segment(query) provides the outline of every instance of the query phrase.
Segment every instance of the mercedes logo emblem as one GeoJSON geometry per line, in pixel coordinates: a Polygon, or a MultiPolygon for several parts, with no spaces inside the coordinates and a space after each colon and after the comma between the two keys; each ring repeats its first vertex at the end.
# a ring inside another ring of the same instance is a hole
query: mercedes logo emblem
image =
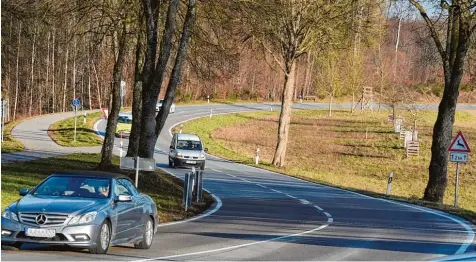
{"type": "Polygon", "coordinates": [[[37,224],[39,225],[43,225],[47,222],[47,218],[45,214],[39,214],[36,218],[36,220],[35,218],[37,224]]]}

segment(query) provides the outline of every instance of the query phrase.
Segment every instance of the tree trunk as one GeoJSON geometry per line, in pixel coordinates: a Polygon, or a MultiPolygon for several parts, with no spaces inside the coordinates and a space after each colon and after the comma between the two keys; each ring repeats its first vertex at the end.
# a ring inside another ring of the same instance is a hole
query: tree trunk
{"type": "Polygon", "coordinates": [[[119,115],[121,99],[120,94],[121,83],[123,72],[122,74],[125,57],[127,53],[127,35],[126,26],[127,25],[123,24],[122,34],[119,43],[119,49],[117,58],[114,65],[113,78],[112,97],[113,97],[109,115],[108,117],[106,130],[103,144],[102,149],[101,161],[98,166],[98,169],[106,171],[110,169],[112,165],[112,160],[116,127],[117,127],[118,115],[119,115]]]}
{"type": "Polygon", "coordinates": [[[89,110],[92,110],[92,106],[91,91],[91,74],[90,57],[90,49],[88,48],[87,60],[88,76],[88,98],[89,110]]]}
{"type": "Polygon", "coordinates": [[[182,65],[185,60],[189,41],[194,21],[195,13],[195,0],[189,0],[187,12],[184,23],[178,51],[175,62],[167,88],[164,100],[164,103],[156,118],[156,123],[154,144],[155,144],[159,135],[162,130],[169,113],[172,104],[174,100],[175,89],[180,82],[182,69],[182,65]]]}
{"type": "MultiPolygon", "coordinates": [[[[50,50],[50,32],[48,32],[47,39],[47,50],[46,67],[46,80],[45,89],[48,85],[49,81],[49,74],[50,50]]],[[[40,108],[39,112],[41,116],[42,113],[42,99],[43,95],[44,94],[40,93],[40,108]]]]}
{"type": "Polygon", "coordinates": [[[30,96],[28,108],[29,116],[33,115],[32,114],[33,93],[33,89],[35,85],[34,80],[34,69],[35,55],[35,51],[36,33],[37,29],[35,28],[34,30],[32,47],[31,62],[31,73],[30,92],[30,96]]]}
{"type": "Polygon", "coordinates": [[[52,112],[55,113],[56,98],[55,89],[55,50],[55,29],[53,29],[52,49],[52,112]]]}
{"type": "Polygon", "coordinates": [[[66,98],[67,82],[68,62],[69,50],[68,46],[66,47],[65,62],[64,77],[63,94],[62,112],[65,112],[66,110],[66,98]]]}
{"type": "Polygon", "coordinates": [[[18,37],[17,55],[16,60],[16,77],[15,96],[14,105],[13,116],[13,120],[17,119],[16,118],[17,108],[18,101],[19,81],[19,58],[20,54],[21,38],[21,29],[22,25],[21,21],[19,22],[18,37]]]}
{"type": "MultiPolygon", "coordinates": [[[[72,52],[73,58],[72,77],[72,81],[73,95],[72,100],[76,99],[76,48],[77,44],[76,41],[76,37],[73,37],[73,48],[72,52]]],[[[83,102],[82,100],[81,103],[83,102]]]]}
{"type": "Polygon", "coordinates": [[[156,105],[160,91],[166,68],[171,53],[173,33],[175,30],[175,21],[179,0],[171,0],[168,10],[162,41],[162,47],[159,55],[157,67],[152,71],[157,49],[157,21],[153,15],[153,8],[148,1],[144,1],[144,9],[147,27],[147,56],[144,65],[145,69],[143,90],[142,99],[142,106],[141,129],[138,156],[146,158],[152,158],[154,153],[155,143],[155,128],[156,130],[155,113],[156,105]]]}
{"type": "Polygon", "coordinates": [[[143,82],[141,71],[141,60],[143,59],[141,55],[143,46],[141,38],[138,32],[137,38],[135,58],[134,77],[133,99],[132,104],[132,124],[127,153],[127,157],[136,157],[138,153],[139,144],[140,138],[140,130],[142,107],[142,80],[143,82]]]}
{"type": "Polygon", "coordinates": [[[99,108],[102,108],[101,97],[100,89],[100,85],[98,76],[97,71],[95,66],[95,62],[93,61],[92,63],[93,69],[95,76],[96,81],[97,93],[98,97],[97,97],[99,108]]]}
{"type": "Polygon", "coordinates": [[[296,66],[294,60],[289,62],[289,68],[288,72],[285,72],[285,78],[284,89],[282,95],[282,102],[280,116],[279,120],[278,135],[278,140],[276,149],[275,154],[273,160],[273,165],[282,167],[285,163],[285,156],[287,148],[288,139],[290,122],[292,101],[294,88],[295,76],[295,72],[296,66]]]}

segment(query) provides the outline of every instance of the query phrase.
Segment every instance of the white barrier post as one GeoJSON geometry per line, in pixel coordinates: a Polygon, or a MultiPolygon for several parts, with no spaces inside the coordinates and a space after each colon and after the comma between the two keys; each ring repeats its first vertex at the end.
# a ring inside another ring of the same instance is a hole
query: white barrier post
{"type": "Polygon", "coordinates": [[[210,118],[212,118],[213,113],[213,109],[210,109],[210,118]]]}
{"type": "Polygon", "coordinates": [[[139,165],[140,157],[137,156],[136,159],[136,169],[135,184],[136,188],[138,188],[138,184],[139,172],[139,165]]]}
{"type": "Polygon", "coordinates": [[[123,133],[121,130],[120,135],[120,157],[122,157],[123,149],[123,133]]]}
{"type": "Polygon", "coordinates": [[[207,95],[207,102],[209,105],[210,101],[210,97],[211,96],[207,95]]]}
{"type": "Polygon", "coordinates": [[[183,124],[181,124],[180,127],[179,133],[182,133],[183,128],[183,124]]]}
{"type": "Polygon", "coordinates": [[[391,191],[392,182],[393,178],[393,173],[392,171],[389,175],[387,186],[387,188],[386,195],[389,196],[391,191]]]}
{"type": "Polygon", "coordinates": [[[256,150],[255,164],[258,165],[259,163],[259,155],[260,151],[259,146],[256,150]]]}

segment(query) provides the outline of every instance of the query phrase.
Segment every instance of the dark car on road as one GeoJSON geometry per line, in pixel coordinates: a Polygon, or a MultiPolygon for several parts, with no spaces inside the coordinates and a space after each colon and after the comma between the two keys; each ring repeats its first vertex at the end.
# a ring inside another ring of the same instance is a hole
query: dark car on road
{"type": "Polygon", "coordinates": [[[157,229],[158,219],[158,213],[156,205],[149,196],[139,193],[130,179],[123,175],[112,173],[92,171],[68,171],[51,175],[32,190],[24,189],[20,190],[21,199],[11,204],[2,212],[1,225],[1,238],[2,246],[13,246],[19,249],[23,243],[32,243],[62,245],[80,248],[87,248],[92,253],[106,253],[109,246],[127,243],[133,243],[135,248],[146,249],[150,248],[157,229]]]}

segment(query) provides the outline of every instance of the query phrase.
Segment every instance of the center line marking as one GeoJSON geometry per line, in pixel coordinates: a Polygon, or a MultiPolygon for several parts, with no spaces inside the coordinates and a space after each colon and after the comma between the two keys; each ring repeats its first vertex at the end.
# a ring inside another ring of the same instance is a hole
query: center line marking
{"type": "Polygon", "coordinates": [[[310,202],[304,199],[299,199],[299,201],[303,204],[307,205],[312,204],[310,202]]]}
{"type": "Polygon", "coordinates": [[[294,199],[298,199],[297,198],[291,195],[287,194],[284,194],[287,196],[294,199]]]}
{"type": "Polygon", "coordinates": [[[269,189],[272,191],[277,193],[281,193],[283,192],[273,189],[269,189]]]}
{"type": "Polygon", "coordinates": [[[323,212],[328,218],[333,217],[327,212],[323,212]]]}

